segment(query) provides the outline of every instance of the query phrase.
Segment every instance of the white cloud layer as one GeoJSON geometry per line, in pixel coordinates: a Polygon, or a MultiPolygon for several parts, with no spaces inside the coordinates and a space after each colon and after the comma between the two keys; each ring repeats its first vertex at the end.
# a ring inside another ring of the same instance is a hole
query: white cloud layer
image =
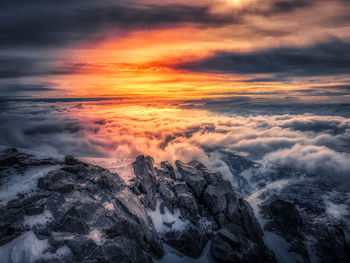
{"type": "Polygon", "coordinates": [[[196,159],[220,171],[225,175],[229,174],[228,168],[216,152],[224,149],[247,156],[251,160],[261,163],[266,167],[277,166],[292,168],[304,173],[325,177],[332,177],[345,182],[349,181],[350,167],[350,117],[317,115],[317,111],[309,113],[252,115],[215,113],[201,109],[183,109],[155,105],[140,106],[99,102],[69,103],[23,103],[19,107],[18,103],[7,104],[0,116],[2,127],[0,133],[0,144],[31,149],[45,152],[95,157],[134,158],[139,154],[151,155],[158,161],[168,160],[173,163],[176,159],[187,161],[196,159]]]}

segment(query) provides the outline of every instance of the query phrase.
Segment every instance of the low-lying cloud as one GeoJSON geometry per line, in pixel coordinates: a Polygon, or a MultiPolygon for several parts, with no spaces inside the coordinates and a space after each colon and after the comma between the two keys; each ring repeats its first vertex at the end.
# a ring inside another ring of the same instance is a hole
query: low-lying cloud
{"type": "Polygon", "coordinates": [[[151,155],[158,161],[168,160],[172,162],[179,159],[187,162],[196,159],[228,175],[229,169],[220,158],[219,153],[222,149],[241,154],[252,160],[267,166],[276,166],[294,169],[306,174],[333,178],[339,181],[347,182],[350,170],[350,118],[341,116],[320,116],[317,112],[293,114],[270,114],[250,115],[226,113],[216,113],[202,109],[185,109],[155,105],[137,106],[107,101],[77,102],[19,102],[14,101],[0,104],[2,112],[0,119],[2,126],[0,133],[0,144],[10,146],[28,148],[34,150],[58,154],[95,157],[111,157],[121,159],[131,159],[141,154],[151,155]]]}

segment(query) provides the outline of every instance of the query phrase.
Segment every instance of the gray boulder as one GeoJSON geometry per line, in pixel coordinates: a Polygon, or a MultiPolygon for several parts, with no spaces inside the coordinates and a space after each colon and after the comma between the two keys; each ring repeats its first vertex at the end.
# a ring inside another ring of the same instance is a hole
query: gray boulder
{"type": "Polygon", "coordinates": [[[181,231],[172,231],[165,234],[164,239],[165,237],[165,242],[185,255],[194,258],[199,258],[202,253],[204,248],[207,244],[208,240],[205,234],[196,227],[191,224],[181,231]]]}
{"type": "Polygon", "coordinates": [[[175,162],[177,169],[182,176],[183,180],[187,183],[189,187],[192,191],[195,196],[195,197],[199,198],[201,195],[206,185],[206,181],[203,176],[201,172],[199,170],[188,164],[186,164],[180,161],[175,162]]]}

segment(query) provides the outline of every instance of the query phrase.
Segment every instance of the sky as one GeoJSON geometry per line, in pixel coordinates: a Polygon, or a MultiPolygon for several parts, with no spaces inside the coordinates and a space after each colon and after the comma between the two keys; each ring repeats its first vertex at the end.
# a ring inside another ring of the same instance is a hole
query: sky
{"type": "Polygon", "coordinates": [[[231,174],[223,159],[222,152],[227,151],[241,155],[260,164],[265,168],[276,166],[296,170],[303,174],[335,178],[340,185],[348,185],[350,164],[350,0],[215,0],[211,1],[129,0],[2,0],[0,6],[0,145],[19,147],[52,154],[72,155],[80,157],[124,159],[132,160],[141,154],[153,156],[156,162],[181,160],[187,162],[196,159],[213,169],[221,171],[227,179],[231,174]]]}
{"type": "Polygon", "coordinates": [[[0,21],[0,97],[6,100],[17,98],[96,98],[105,97],[128,100],[192,100],[237,98],[290,103],[290,101],[308,103],[350,103],[350,1],[346,0],[211,0],[192,1],[150,0],[67,0],[56,1],[48,0],[5,0],[1,2],[0,21]]]}

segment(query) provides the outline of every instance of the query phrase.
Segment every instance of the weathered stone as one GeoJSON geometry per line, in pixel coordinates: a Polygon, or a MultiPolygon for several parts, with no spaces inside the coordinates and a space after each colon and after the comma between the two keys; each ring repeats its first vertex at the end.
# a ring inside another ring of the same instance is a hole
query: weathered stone
{"type": "Polygon", "coordinates": [[[229,243],[231,247],[237,247],[239,245],[239,241],[235,235],[226,229],[220,229],[217,234],[219,237],[229,243]]]}
{"type": "Polygon", "coordinates": [[[212,239],[211,249],[210,247],[210,253],[212,257],[216,262],[223,263],[237,263],[241,262],[239,255],[239,253],[232,248],[229,243],[222,239],[216,236],[212,239]]]}
{"type": "Polygon", "coordinates": [[[180,161],[176,161],[175,163],[177,167],[178,170],[182,176],[184,181],[188,184],[189,188],[193,191],[194,195],[198,198],[200,197],[206,184],[206,181],[200,171],[195,168],[192,166],[184,163],[180,161]]]}
{"type": "Polygon", "coordinates": [[[68,193],[74,190],[75,187],[72,181],[68,180],[65,175],[66,175],[66,172],[60,169],[51,172],[45,177],[39,179],[38,182],[38,187],[41,188],[51,191],[55,191],[61,193],[68,193]]]}
{"type": "Polygon", "coordinates": [[[65,164],[68,165],[76,165],[80,163],[80,161],[79,161],[72,156],[65,156],[65,164]]]}
{"type": "Polygon", "coordinates": [[[262,211],[274,221],[274,223],[280,226],[287,227],[293,227],[293,228],[301,226],[303,225],[302,219],[298,210],[292,202],[285,200],[281,199],[276,196],[272,197],[273,201],[267,201],[267,204],[264,204],[260,207],[262,207],[262,211]]]}
{"type": "Polygon", "coordinates": [[[139,190],[143,193],[144,193],[147,199],[147,206],[153,210],[156,208],[157,180],[156,181],[155,171],[153,165],[153,158],[149,156],[146,157],[142,155],[143,156],[138,156],[133,164],[134,172],[139,182],[139,190]]]}
{"type": "Polygon", "coordinates": [[[80,211],[74,207],[71,207],[65,214],[58,224],[56,228],[58,231],[62,231],[75,233],[80,234],[88,234],[89,232],[89,228],[85,221],[83,216],[82,215],[81,211],[80,211]]]}
{"type": "Polygon", "coordinates": [[[204,190],[203,199],[205,204],[213,215],[223,212],[226,208],[227,204],[226,201],[225,192],[220,191],[220,188],[212,184],[207,187],[205,191],[204,190]]]}
{"type": "Polygon", "coordinates": [[[207,237],[203,233],[198,230],[198,228],[192,225],[188,225],[183,231],[172,231],[165,234],[165,242],[171,246],[175,248],[181,252],[185,255],[193,258],[197,258],[201,255],[204,248],[208,241],[207,237]]]}
{"type": "Polygon", "coordinates": [[[166,162],[161,162],[161,167],[168,172],[170,176],[172,179],[177,180],[177,179],[174,168],[173,167],[168,161],[164,161],[166,162]]]}

